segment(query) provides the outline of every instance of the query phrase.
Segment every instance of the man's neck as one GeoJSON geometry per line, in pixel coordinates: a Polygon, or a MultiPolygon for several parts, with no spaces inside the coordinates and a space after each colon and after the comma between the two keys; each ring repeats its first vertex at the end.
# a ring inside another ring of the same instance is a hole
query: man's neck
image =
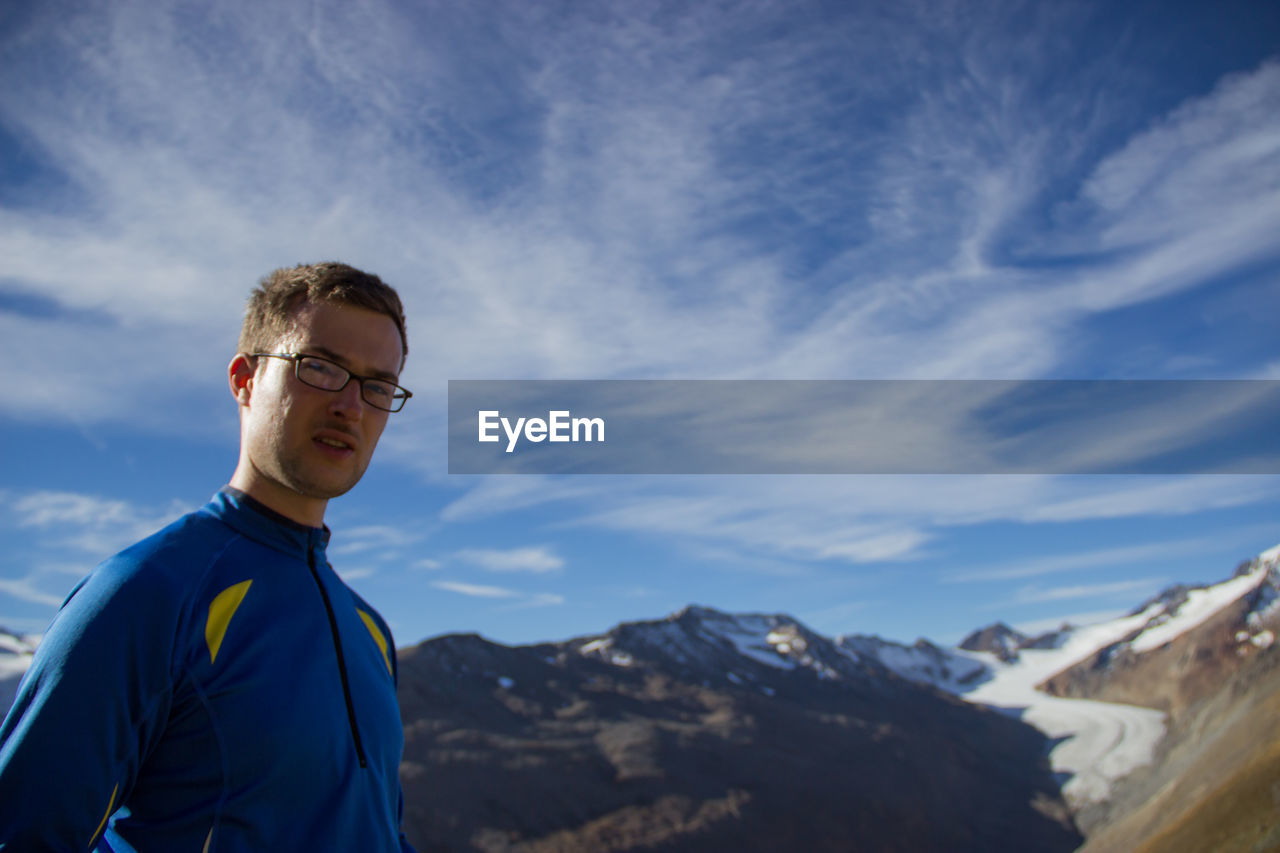
{"type": "Polygon", "coordinates": [[[285,487],[263,476],[251,467],[242,465],[237,467],[229,484],[273,511],[302,525],[317,528],[324,527],[324,516],[328,500],[306,496],[285,487]]]}

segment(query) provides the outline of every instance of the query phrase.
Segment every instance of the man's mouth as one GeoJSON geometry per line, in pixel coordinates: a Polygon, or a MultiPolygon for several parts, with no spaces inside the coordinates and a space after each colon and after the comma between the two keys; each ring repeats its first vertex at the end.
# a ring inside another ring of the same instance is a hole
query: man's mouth
{"type": "Polygon", "coordinates": [[[352,438],[347,437],[335,431],[329,430],[314,436],[313,439],[317,444],[337,450],[346,451],[354,451],[357,442],[352,438]]]}

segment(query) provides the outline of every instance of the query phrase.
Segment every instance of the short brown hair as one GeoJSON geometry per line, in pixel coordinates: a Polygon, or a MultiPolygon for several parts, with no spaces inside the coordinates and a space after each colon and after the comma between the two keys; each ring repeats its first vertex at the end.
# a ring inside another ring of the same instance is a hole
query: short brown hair
{"type": "Polygon", "coordinates": [[[241,353],[261,352],[275,345],[289,330],[295,316],[303,305],[325,302],[351,305],[372,310],[389,316],[395,323],[402,341],[402,365],[408,351],[404,312],[402,303],[396,291],[377,276],[339,262],[325,262],[278,269],[263,278],[252,292],[247,304],[238,346],[241,353]]]}

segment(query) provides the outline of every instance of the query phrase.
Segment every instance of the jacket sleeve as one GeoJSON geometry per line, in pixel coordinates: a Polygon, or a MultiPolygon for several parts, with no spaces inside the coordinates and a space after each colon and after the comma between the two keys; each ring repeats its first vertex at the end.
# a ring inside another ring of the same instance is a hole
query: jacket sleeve
{"type": "Polygon", "coordinates": [[[0,850],[86,851],[100,838],[112,813],[127,800],[142,761],[161,733],[171,699],[171,655],[174,638],[173,608],[165,606],[163,586],[151,582],[119,556],[98,567],[66,600],[38,647],[14,703],[0,728],[0,850]]]}

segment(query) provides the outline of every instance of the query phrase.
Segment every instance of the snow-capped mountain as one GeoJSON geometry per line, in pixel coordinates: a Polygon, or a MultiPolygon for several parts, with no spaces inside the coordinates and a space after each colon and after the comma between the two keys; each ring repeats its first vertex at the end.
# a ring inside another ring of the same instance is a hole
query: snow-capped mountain
{"type": "Polygon", "coordinates": [[[1235,797],[1239,780],[1274,768],[1236,763],[1239,742],[1280,734],[1280,723],[1267,723],[1280,678],[1266,676],[1259,697],[1249,695],[1258,666],[1224,682],[1225,659],[1202,654],[1211,637],[1222,637],[1233,666],[1258,660],[1279,674],[1280,546],[1245,564],[1231,579],[1209,586],[1171,588],[1122,618],[1031,637],[999,624],[973,633],[962,648],[943,648],[923,639],[909,646],[863,635],[828,639],[785,614],[731,614],[693,605],[662,619],[625,623],[601,635],[512,649],[474,636],[441,637],[402,652],[401,701],[406,727],[405,788],[421,841],[447,846],[490,835],[505,845],[546,840],[567,851],[604,849],[615,842],[688,849],[1005,849],[1011,832],[1024,848],[1074,850],[1077,826],[1115,843],[1098,849],[1134,850],[1192,809],[1207,778],[1235,797]],[[1042,785],[1052,770],[1052,799],[1034,798],[1056,818],[1046,823],[1020,812],[1018,829],[993,830],[980,815],[1002,814],[1028,802],[1026,785],[1042,785]],[[1168,690],[1212,698],[1208,710],[1148,701],[1158,694],[1143,677],[1168,690]],[[1186,659],[1205,662],[1206,673],[1160,665],[1151,675],[1143,667],[1186,659]],[[1205,748],[1228,757],[1213,763],[1196,745],[1208,731],[1227,732],[1205,748]],[[555,769],[557,793],[548,792],[542,766],[555,769]],[[928,827],[932,835],[903,838],[902,827],[928,827]],[[1038,746],[1028,753],[1025,736],[1036,729],[1038,746]],[[1142,812],[1147,801],[1179,805],[1142,812]],[[447,791],[432,780],[450,778],[447,791]]]}
{"type": "MultiPolygon", "coordinates": [[[[1007,710],[1060,742],[1050,754],[1052,769],[1068,778],[1063,791],[1074,807],[1106,798],[1113,780],[1150,761],[1163,730],[1163,714],[1148,709],[1052,697],[1036,688],[1042,681],[1092,654],[1100,647],[1132,632],[1140,625],[1132,616],[1129,622],[1120,621],[1060,632],[1056,648],[1030,648],[1024,635],[1021,643],[1011,643],[1016,631],[992,631],[988,633],[998,651],[945,650],[882,643],[878,652],[880,662],[904,677],[929,684],[954,693],[971,702],[1007,710]],[[934,664],[941,655],[948,662],[943,669],[934,664]],[[956,672],[966,673],[963,679],[950,675],[956,672]]],[[[841,638],[842,645],[866,644],[865,638],[841,638]]]]}
{"type": "Polygon", "coordinates": [[[596,657],[618,666],[631,666],[640,661],[662,664],[670,670],[703,680],[726,680],[735,684],[758,684],[763,692],[770,692],[770,676],[779,671],[806,671],[820,679],[865,681],[885,673],[875,658],[865,658],[810,630],[794,618],[781,614],[727,614],[707,607],[690,606],[662,620],[624,623],[602,636],[570,641],[569,647],[581,655],[596,657]]]}
{"type": "Polygon", "coordinates": [[[781,614],[727,614],[704,607],[688,607],[664,619],[625,623],[601,635],[524,647],[505,647],[472,635],[440,637],[401,651],[399,692],[406,739],[401,775],[405,783],[406,830],[419,849],[556,850],[567,853],[646,849],[767,851],[927,850],[996,851],[1013,835],[1025,849],[1070,852],[1082,841],[1045,758],[1046,740],[1029,725],[904,678],[781,614]]]}
{"type": "MultiPolygon", "coordinates": [[[[1177,706],[1148,707],[1152,693],[1145,682],[1140,695],[1117,697],[1114,683],[1103,690],[1100,683],[1122,665],[1137,672],[1138,663],[1236,605],[1241,613],[1231,613],[1231,654],[1241,659],[1272,644],[1280,627],[1280,551],[1279,545],[1242,565],[1231,579],[1210,586],[1173,586],[1122,618],[1081,627],[1065,626],[1058,631],[1032,639],[1000,623],[970,634],[958,649],[944,650],[922,641],[911,647],[874,638],[842,637],[837,642],[844,648],[854,648],[902,676],[947,690],[969,701],[1009,710],[1060,742],[1050,755],[1054,770],[1069,777],[1063,791],[1076,808],[1107,799],[1114,781],[1152,761],[1166,728],[1166,712],[1177,706]],[[1092,686],[1070,688],[1073,671],[1087,669],[1088,676],[1075,675],[1075,682],[1086,681],[1092,686]],[[1101,702],[1084,698],[1096,696],[1113,700],[1101,702]]],[[[1164,670],[1148,678],[1174,690],[1182,681],[1164,670]]],[[[1220,682],[1222,666],[1213,667],[1220,682]]]]}
{"type": "MultiPolygon", "coordinates": [[[[499,849],[600,850],[622,837],[641,847],[704,842],[707,849],[997,849],[1011,833],[1038,850],[1073,850],[1080,842],[1078,827],[1114,834],[1112,849],[1132,849],[1179,809],[1142,813],[1142,802],[1178,803],[1185,813],[1203,798],[1203,780],[1212,779],[1233,803],[1241,779],[1280,778],[1280,751],[1272,764],[1240,764],[1257,736],[1280,741],[1280,546],[1242,565],[1233,577],[1215,585],[1173,587],[1121,618],[1030,637],[1000,623],[974,632],[956,649],[922,640],[908,646],[869,636],[824,637],[786,614],[731,614],[693,605],[662,619],[620,624],[603,635],[511,648],[468,634],[436,638],[401,651],[400,699],[405,728],[406,820],[421,847],[499,849]]],[[[13,692],[35,646],[31,639],[0,632],[0,690],[13,692]]]]}
{"type": "Polygon", "coordinates": [[[848,635],[836,638],[835,642],[838,647],[864,661],[874,661],[903,677],[916,682],[936,686],[953,693],[962,694],[991,677],[992,670],[985,660],[961,652],[940,647],[922,638],[912,646],[906,646],[873,636],[848,635]]]}
{"type": "Polygon", "coordinates": [[[1002,661],[1008,663],[1016,660],[1019,650],[1029,643],[1030,638],[1000,621],[972,633],[959,644],[958,648],[965,651],[974,651],[989,652],[1002,661]]]}
{"type": "Polygon", "coordinates": [[[664,620],[625,624],[602,636],[576,641],[575,651],[621,666],[631,666],[638,660],[668,663],[690,676],[753,685],[771,695],[769,670],[810,670],[820,679],[869,680],[888,670],[910,681],[942,689],[968,701],[1014,713],[1058,742],[1050,757],[1054,771],[1066,778],[1064,793],[1075,808],[1106,800],[1116,780],[1152,762],[1167,725],[1164,711],[1136,705],[1050,695],[1041,684],[1104,651],[1109,655],[1138,655],[1163,647],[1246,595],[1254,598],[1240,642],[1263,648],[1275,640],[1269,621],[1280,610],[1278,546],[1241,567],[1232,579],[1208,587],[1173,586],[1125,617],[1087,626],[1064,626],[1057,631],[1031,638],[1000,622],[974,632],[956,649],[943,649],[924,639],[911,646],[859,635],[827,640],[786,615],[730,614],[692,606],[664,620]]]}
{"type": "Polygon", "coordinates": [[[1055,695],[1143,705],[1165,713],[1167,731],[1152,763],[1124,779],[1105,804],[1079,814],[1092,839],[1088,851],[1149,849],[1280,850],[1280,816],[1273,796],[1258,794],[1280,777],[1280,646],[1273,641],[1280,628],[1280,609],[1276,605],[1280,584],[1277,547],[1242,565],[1232,579],[1212,586],[1186,588],[1173,607],[1167,598],[1152,601],[1138,613],[1152,617],[1132,635],[1124,636],[1043,682],[1040,688],[1055,695]]]}
{"type": "Polygon", "coordinates": [[[1274,641],[1274,633],[1262,625],[1275,614],[1280,596],[1280,568],[1277,564],[1278,547],[1243,565],[1232,579],[1213,586],[1201,587],[1177,587],[1177,598],[1159,597],[1149,602],[1136,613],[1140,616],[1150,614],[1150,618],[1139,633],[1116,646],[1115,651],[1127,650],[1139,654],[1157,649],[1202,624],[1226,606],[1248,595],[1256,599],[1250,602],[1246,618],[1253,629],[1238,639],[1264,648],[1274,641]]]}
{"type": "Polygon", "coordinates": [[[1019,670],[1033,670],[1047,678],[1104,650],[1109,659],[1127,653],[1140,654],[1161,648],[1214,616],[1229,605],[1247,598],[1243,619],[1246,628],[1235,637],[1240,644],[1264,649],[1276,641],[1275,623],[1280,619],[1280,545],[1241,565],[1232,578],[1214,585],[1170,587],[1123,617],[1085,626],[1065,625],[1057,631],[1031,638],[1000,622],[971,633],[956,649],[941,648],[921,638],[912,646],[860,635],[838,637],[836,645],[876,662],[911,680],[927,683],[970,698],[976,689],[998,678],[998,674],[1019,670]],[[1032,655],[1033,666],[1017,666],[1028,652],[1044,653],[1032,655]]]}
{"type": "Polygon", "coordinates": [[[1011,663],[1017,660],[1020,651],[1024,649],[1052,649],[1058,647],[1064,643],[1072,628],[1069,624],[1062,625],[1058,630],[1031,637],[1019,632],[1002,622],[998,622],[984,628],[974,631],[959,644],[958,649],[965,651],[989,652],[1005,663],[1011,663]]]}

